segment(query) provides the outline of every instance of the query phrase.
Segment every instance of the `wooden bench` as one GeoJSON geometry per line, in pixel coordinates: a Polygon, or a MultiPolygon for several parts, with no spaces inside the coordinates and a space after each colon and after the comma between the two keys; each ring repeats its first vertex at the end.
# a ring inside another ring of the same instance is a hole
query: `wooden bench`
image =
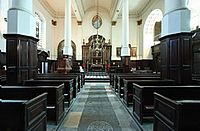
{"type": "Polygon", "coordinates": [[[34,80],[69,80],[73,79],[73,85],[72,83],[73,89],[73,96],[72,94],[73,98],[76,98],[79,88],[78,85],[79,87],[78,76],[57,76],[59,75],[55,76],[51,75],[53,76],[42,76],[36,77],[38,78],[34,80]]]}
{"type": "Polygon", "coordinates": [[[118,87],[117,85],[118,91],[118,96],[119,94],[121,99],[122,98],[126,97],[127,99],[127,96],[124,96],[130,94],[126,91],[128,91],[126,86],[124,86],[125,84],[124,83],[124,79],[129,80],[161,80],[161,78],[156,76],[143,76],[145,77],[139,76],[118,76],[118,87]]]}
{"type": "Polygon", "coordinates": [[[63,93],[64,88],[64,84],[59,84],[61,85],[51,86],[32,86],[3,86],[0,88],[1,96],[6,99],[10,99],[14,97],[13,96],[17,98],[24,98],[36,96],[45,92],[47,92],[48,93],[47,98],[47,117],[48,121],[51,121],[56,123],[57,124],[60,122],[64,115],[64,91],[63,93]]]}
{"type": "Polygon", "coordinates": [[[128,73],[125,73],[121,74],[114,74],[113,79],[114,83],[113,81],[113,87],[116,92],[118,92],[118,82],[120,82],[118,77],[123,77],[121,76],[129,77],[127,76],[134,77],[160,77],[160,75],[151,73],[144,73],[140,74],[128,73]]]}
{"type": "MultiPolygon", "coordinates": [[[[74,91],[76,91],[76,93],[75,94],[79,92],[82,85],[81,82],[82,84],[81,79],[81,74],[56,74],[50,73],[52,74],[48,73],[50,74],[39,74],[37,77],[37,79],[47,79],[57,77],[55,78],[60,78],[64,79],[62,78],[67,79],[74,79],[73,88],[74,86],[74,91]]],[[[76,95],[73,96],[76,97],[76,95]]]]}
{"type": "Polygon", "coordinates": [[[69,107],[71,104],[73,100],[73,79],[69,79],[71,80],[28,80],[24,81],[24,85],[31,86],[57,86],[61,84],[64,84],[64,103],[69,107]]]}
{"type": "Polygon", "coordinates": [[[164,94],[168,94],[177,95],[178,97],[178,93],[184,94],[191,93],[195,93],[195,91],[199,91],[200,93],[200,86],[174,86],[166,85],[168,84],[162,86],[161,84],[157,86],[158,85],[152,86],[142,86],[142,84],[137,84],[133,83],[133,114],[142,125],[145,119],[146,120],[152,120],[153,116],[154,104],[153,97],[153,93],[156,92],[164,94]]]}
{"type": "Polygon", "coordinates": [[[47,99],[47,93],[44,93],[40,95],[32,98],[30,96],[26,98],[24,96],[23,99],[20,97],[19,98],[14,96],[13,95],[12,99],[1,99],[4,98],[0,96],[0,131],[46,131],[47,129],[46,113],[47,99]]]}
{"type": "Polygon", "coordinates": [[[78,91],[80,91],[80,88],[84,87],[83,86],[84,76],[83,72],[82,74],[80,73],[76,73],[62,74],[49,73],[45,74],[38,74],[38,77],[73,77],[71,76],[75,77],[79,77],[75,79],[78,79],[76,80],[78,85],[78,91]]]}
{"type": "Polygon", "coordinates": [[[141,85],[174,85],[176,84],[175,81],[171,80],[164,80],[156,79],[155,77],[155,80],[151,79],[153,80],[149,79],[151,80],[147,79],[145,80],[144,78],[143,80],[141,79],[136,80],[130,79],[124,79],[124,87],[125,88],[121,89],[121,95],[123,92],[123,99],[124,103],[128,106],[133,104],[133,94],[134,96],[133,87],[133,83],[137,83],[141,85]]]}
{"type": "Polygon", "coordinates": [[[184,93],[177,91],[175,91],[175,93],[169,95],[169,94],[162,95],[160,94],[154,93],[154,131],[199,131],[200,129],[200,118],[199,120],[200,112],[200,89],[194,91],[193,89],[188,89],[189,91],[184,93]],[[193,90],[193,92],[189,92],[192,90],[193,90]]]}
{"type": "Polygon", "coordinates": [[[130,79],[137,80],[143,80],[141,79],[148,80],[161,80],[160,76],[128,76],[130,75],[126,76],[127,75],[123,76],[119,76],[121,75],[117,76],[118,81],[117,85],[119,90],[119,87],[124,87],[124,83],[123,79],[129,79],[132,80],[130,79]]]}

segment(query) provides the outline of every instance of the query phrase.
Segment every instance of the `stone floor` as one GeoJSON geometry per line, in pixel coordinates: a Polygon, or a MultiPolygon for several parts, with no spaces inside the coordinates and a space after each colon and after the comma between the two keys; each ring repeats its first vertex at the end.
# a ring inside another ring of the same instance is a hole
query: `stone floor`
{"type": "Polygon", "coordinates": [[[79,94],[77,98],[74,102],[71,108],[63,121],[61,125],[58,129],[58,131],[139,131],[139,129],[137,125],[124,106],[120,100],[119,100],[110,87],[109,83],[85,83],[85,85],[80,94],[79,94]]]}

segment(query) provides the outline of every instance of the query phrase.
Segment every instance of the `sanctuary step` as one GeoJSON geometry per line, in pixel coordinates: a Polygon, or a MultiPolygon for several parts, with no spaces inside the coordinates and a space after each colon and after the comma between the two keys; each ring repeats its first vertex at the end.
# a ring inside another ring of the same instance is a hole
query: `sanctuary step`
{"type": "Polygon", "coordinates": [[[88,72],[85,76],[85,82],[109,82],[110,80],[109,75],[107,73],[103,72],[88,72]]]}

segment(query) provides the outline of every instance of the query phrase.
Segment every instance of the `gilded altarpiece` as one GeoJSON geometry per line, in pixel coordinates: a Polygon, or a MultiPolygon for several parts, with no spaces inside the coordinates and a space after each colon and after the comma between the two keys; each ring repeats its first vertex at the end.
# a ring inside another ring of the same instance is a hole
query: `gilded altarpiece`
{"type": "Polygon", "coordinates": [[[110,64],[111,56],[111,44],[109,40],[106,44],[106,40],[103,36],[99,35],[94,35],[90,37],[89,36],[88,43],[86,43],[84,42],[82,46],[82,52],[83,66],[86,71],[102,71],[106,70],[107,66],[110,64]]]}

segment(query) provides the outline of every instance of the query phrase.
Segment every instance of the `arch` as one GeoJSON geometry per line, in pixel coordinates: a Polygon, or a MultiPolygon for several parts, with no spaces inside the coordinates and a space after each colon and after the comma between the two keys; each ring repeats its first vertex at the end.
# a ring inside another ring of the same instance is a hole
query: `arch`
{"type": "Polygon", "coordinates": [[[36,36],[39,40],[38,45],[39,50],[40,48],[42,49],[46,49],[46,20],[43,14],[42,13],[37,11],[36,13],[35,11],[36,23],[36,36]]]}
{"type": "Polygon", "coordinates": [[[149,58],[153,57],[151,55],[151,46],[154,45],[154,29],[156,22],[160,22],[162,20],[163,16],[163,14],[161,10],[160,9],[156,9],[152,11],[148,16],[146,20],[144,25],[143,36],[143,58],[149,58]]]}
{"type": "MultiPolygon", "coordinates": [[[[64,44],[64,40],[60,41],[62,42],[59,42],[57,50],[57,58],[60,59],[58,58],[63,58],[63,52],[64,44]]],[[[71,43],[72,48],[73,52],[73,56],[72,59],[75,60],[76,60],[76,45],[72,40],[71,43]]]]}

